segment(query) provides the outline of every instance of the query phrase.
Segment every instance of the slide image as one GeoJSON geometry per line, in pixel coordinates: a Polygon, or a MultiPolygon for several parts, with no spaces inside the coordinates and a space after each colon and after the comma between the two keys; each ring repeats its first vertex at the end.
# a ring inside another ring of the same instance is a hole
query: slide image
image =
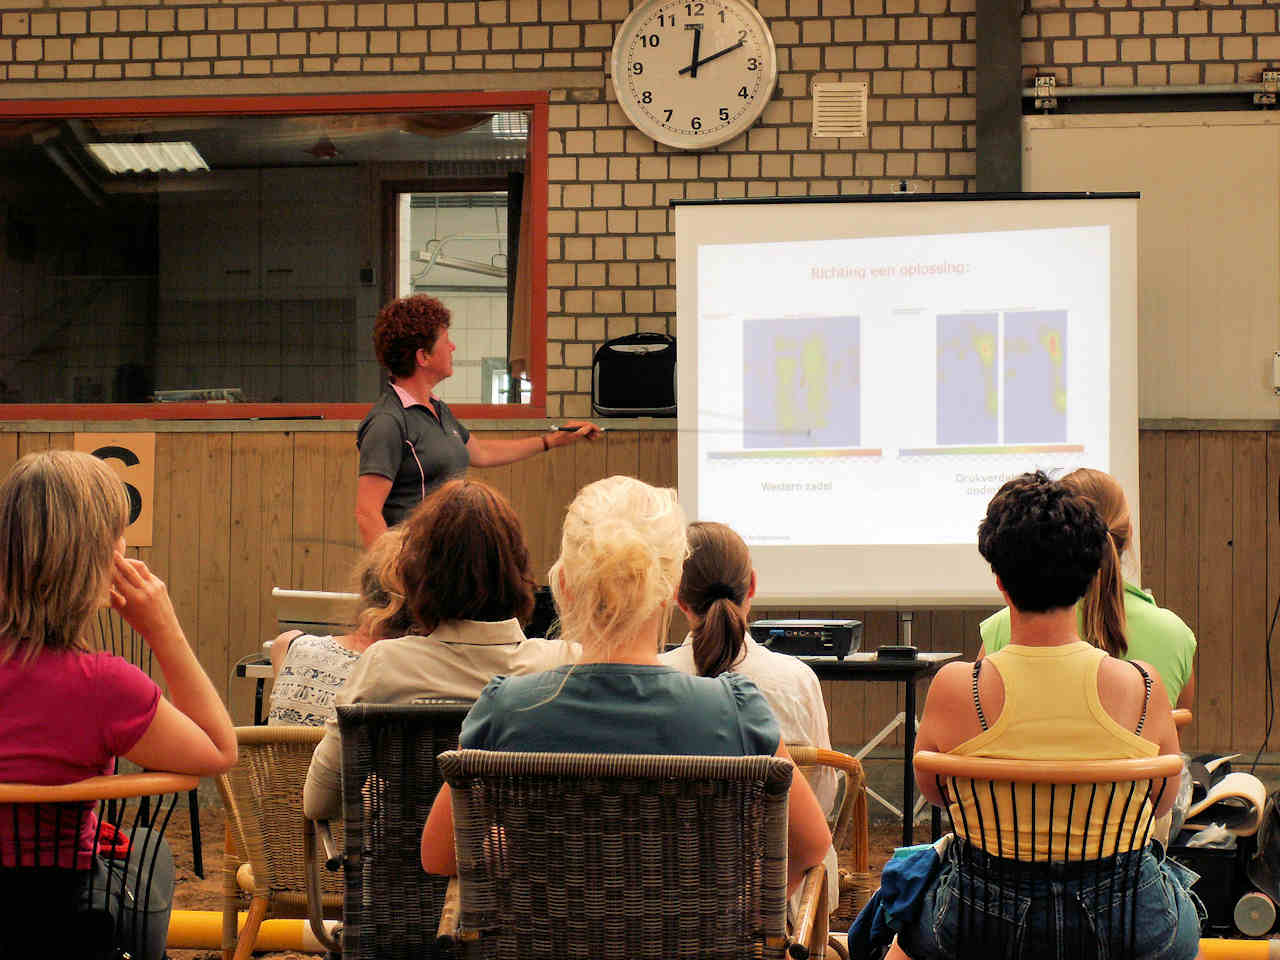
{"type": "Polygon", "coordinates": [[[994,313],[942,314],[937,317],[937,442],[942,445],[963,444],[995,444],[999,438],[999,402],[997,372],[998,315],[994,313]]]}
{"type": "Polygon", "coordinates": [[[1067,313],[1062,310],[1048,311],[1008,312],[1004,318],[1004,442],[1009,443],[1025,443],[1066,442],[1068,398],[1066,375],[1067,349],[1067,313]]]}
{"type": "Polygon", "coordinates": [[[860,320],[857,316],[794,318],[754,318],[743,321],[744,392],[743,397],[744,449],[857,447],[860,439],[860,320]]]}

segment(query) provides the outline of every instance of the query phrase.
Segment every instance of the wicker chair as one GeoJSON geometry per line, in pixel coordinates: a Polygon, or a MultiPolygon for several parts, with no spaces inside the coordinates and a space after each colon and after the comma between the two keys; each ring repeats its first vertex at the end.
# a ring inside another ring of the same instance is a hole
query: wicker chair
{"type": "MultiPolygon", "coordinates": [[[[139,634],[110,607],[104,607],[98,611],[96,619],[97,633],[100,649],[120,657],[137,667],[150,676],[153,671],[153,655],[151,649],[139,634]]],[[[192,837],[193,869],[198,878],[204,879],[202,840],[199,815],[198,790],[192,789],[188,795],[187,803],[192,837]]],[[[144,818],[146,810],[143,806],[144,818]]]]}
{"type": "Polygon", "coordinates": [[[837,806],[829,821],[834,847],[842,863],[839,875],[840,901],[829,905],[832,929],[847,929],[870,895],[869,842],[869,826],[865,771],[857,759],[840,752],[790,743],[787,748],[794,762],[807,777],[815,767],[827,767],[843,772],[837,806]]]}
{"type": "Polygon", "coordinates": [[[439,761],[452,791],[458,873],[440,937],[468,958],[618,958],[622,960],[701,958],[802,958],[827,941],[825,870],[821,865],[806,873],[800,921],[791,937],[786,930],[787,794],[794,768],[789,762],[770,757],[713,757],[519,753],[466,750],[444,754],[439,761]]]}
{"type": "Polygon", "coordinates": [[[345,890],[340,947],[346,960],[416,960],[432,955],[448,881],[422,872],[419,841],[427,816],[443,782],[436,759],[443,752],[456,749],[461,725],[472,703],[459,701],[423,701],[411,704],[357,704],[337,708],[342,741],[343,811],[346,833],[345,854],[338,856],[321,823],[317,825],[330,863],[345,865],[345,890]]]}
{"type": "Polygon", "coordinates": [[[1010,957],[1069,956],[1075,958],[1130,957],[1135,955],[1137,881],[1141,855],[1152,832],[1153,814],[1163,796],[1164,778],[1180,774],[1182,757],[1174,755],[1146,759],[1063,763],[997,760],[918,751],[914,759],[918,779],[932,778],[947,802],[961,878],[957,892],[959,924],[956,935],[966,957],[1010,957]],[[1077,914],[1064,928],[1072,931],[1073,943],[1052,943],[1054,924],[1029,925],[1050,935],[1033,943],[1015,942],[1013,913],[1044,910],[1077,914]],[[1031,885],[1045,878],[1080,887],[1076,896],[1031,896],[1031,885]],[[987,897],[991,889],[979,880],[993,880],[998,891],[1026,891],[1020,906],[987,897]],[[1055,849],[1050,823],[1065,831],[1061,849],[1055,849]],[[1109,921],[1094,930],[1083,910],[1109,921]],[[1001,809],[1012,812],[1013,823],[1001,823],[1001,809]],[[1118,911],[1103,905],[1119,904],[1118,911]]]}
{"type": "Polygon", "coordinates": [[[310,895],[306,868],[308,824],[302,810],[302,791],[312,755],[324,732],[322,727],[282,726],[245,726],[236,728],[239,751],[237,765],[216,779],[227,813],[227,856],[224,862],[224,881],[222,946],[224,958],[245,959],[252,954],[262,921],[269,918],[309,918],[320,941],[332,948],[333,940],[327,937],[320,917],[337,918],[341,912],[341,878],[326,877],[319,892],[318,907],[310,895]],[[237,934],[237,916],[246,893],[250,896],[249,914],[243,929],[237,934]]]}
{"type": "Polygon", "coordinates": [[[103,960],[141,954],[140,946],[155,934],[150,928],[153,882],[162,836],[182,795],[195,788],[199,778],[166,773],[138,773],[97,777],[59,786],[0,784],[0,898],[6,914],[3,955],[18,957],[71,957],[103,960]],[[116,856],[96,862],[86,853],[77,853],[82,832],[92,832],[94,849],[115,848],[116,856]],[[112,831],[129,837],[126,856],[122,840],[112,839],[112,831]],[[98,863],[117,864],[103,871],[98,863]],[[87,820],[95,813],[96,827],[87,820]]]}

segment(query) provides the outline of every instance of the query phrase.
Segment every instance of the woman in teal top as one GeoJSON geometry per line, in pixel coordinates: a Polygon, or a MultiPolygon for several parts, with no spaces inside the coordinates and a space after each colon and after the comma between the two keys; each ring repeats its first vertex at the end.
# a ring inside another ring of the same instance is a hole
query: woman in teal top
{"type": "MultiPolygon", "coordinates": [[[[713,678],[690,676],[659,662],[660,638],[665,638],[687,548],[686,524],[673,490],[660,490],[629,477],[611,477],[583,487],[570,506],[563,526],[561,554],[548,574],[566,642],[582,644],[581,663],[537,674],[495,678],[484,689],[463,724],[460,740],[462,748],[515,751],[738,756],[771,755],[787,758],[777,720],[753,682],[732,672],[713,678]]],[[[822,810],[803,776],[792,777],[788,808],[788,893],[793,892],[808,868],[821,863],[831,841],[822,810]]],[[[422,834],[421,860],[428,873],[456,874],[450,791],[446,785],[437,796],[422,834]]]]}
{"type": "MultiPolygon", "coordinates": [[[[1062,484],[1090,500],[1106,524],[1110,535],[1099,573],[1077,608],[1077,620],[1081,637],[1118,658],[1143,661],[1155,667],[1164,684],[1172,706],[1191,708],[1194,702],[1194,657],[1197,644],[1193,632],[1174,612],[1159,607],[1150,593],[1123,580],[1119,565],[1132,536],[1129,510],[1123,490],[1114,478],[1101,471],[1082,467],[1063,478],[1062,484]]],[[[995,652],[1010,643],[1010,616],[1007,607],[981,622],[982,654],[995,652]]]]}

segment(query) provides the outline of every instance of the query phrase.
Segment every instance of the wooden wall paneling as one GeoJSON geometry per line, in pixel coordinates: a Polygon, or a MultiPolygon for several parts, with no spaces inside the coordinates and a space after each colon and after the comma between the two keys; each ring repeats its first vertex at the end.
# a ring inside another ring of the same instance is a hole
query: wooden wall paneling
{"type": "Polygon", "coordinates": [[[1166,499],[1166,433],[1162,431],[1141,431],[1139,435],[1140,530],[1136,531],[1141,557],[1140,586],[1152,591],[1158,599],[1165,597],[1166,499]]]}
{"type": "MultiPolygon", "coordinates": [[[[225,694],[225,683],[219,683],[225,673],[225,662],[219,665],[211,662],[201,641],[199,630],[199,573],[202,562],[199,540],[201,501],[202,465],[205,435],[200,433],[168,433],[170,454],[167,473],[157,475],[157,488],[166,487],[169,492],[169,508],[167,519],[170,546],[166,579],[175,611],[197,656],[219,690],[225,694]]],[[[157,527],[163,518],[157,513],[157,527]]]]}
{"type": "Polygon", "coordinates": [[[655,486],[667,488],[677,487],[677,433],[673,431],[641,431],[639,440],[638,469],[642,480],[655,486]]]}
{"type": "Polygon", "coordinates": [[[230,584],[232,435],[228,433],[203,434],[203,453],[199,465],[198,557],[197,589],[198,594],[197,628],[200,639],[202,657],[225,702],[229,702],[231,674],[229,631],[229,613],[231,602],[230,584]]]}
{"type": "Polygon", "coordinates": [[[1232,483],[1233,515],[1233,645],[1231,702],[1232,734],[1230,748],[1234,750],[1256,750],[1264,737],[1264,686],[1260,681],[1266,668],[1265,643],[1267,625],[1266,566],[1262,561],[1267,551],[1268,490],[1265,434],[1261,432],[1241,432],[1232,435],[1233,474],[1232,483]]]}
{"type": "MultiPolygon", "coordinates": [[[[138,555],[155,575],[165,582],[171,594],[170,573],[170,547],[172,483],[170,479],[173,467],[174,434],[162,433],[156,435],[154,500],[152,510],[154,520],[152,546],[137,550],[138,555]]],[[[163,686],[162,672],[152,659],[152,678],[163,686]]],[[[185,629],[190,629],[190,625],[179,618],[185,629]]]]}
{"type": "Polygon", "coordinates": [[[1233,557],[1232,450],[1230,433],[1202,433],[1200,442],[1201,513],[1200,517],[1199,650],[1196,709],[1200,748],[1217,751],[1229,749],[1232,733],[1231,708],[1233,640],[1233,557]]]}
{"type": "MultiPolygon", "coordinates": [[[[1280,644],[1275,634],[1271,633],[1273,618],[1280,603],[1280,432],[1267,434],[1267,481],[1265,493],[1267,516],[1266,569],[1267,575],[1266,620],[1263,626],[1264,658],[1267,641],[1271,644],[1271,663],[1264,662],[1264,669],[1269,667],[1274,679],[1280,658],[1276,649],[1280,644]]],[[[1257,719],[1258,729],[1265,732],[1266,717],[1265,713],[1257,719]]],[[[1268,743],[1266,750],[1273,750],[1274,735],[1268,743]]],[[[1263,711],[1268,708],[1264,702],[1263,711]]]]}
{"type": "MultiPolygon", "coordinates": [[[[548,481],[551,470],[551,461],[561,452],[553,452],[538,455],[511,465],[508,480],[508,496],[522,525],[529,550],[533,577],[540,584],[547,584],[547,570],[554,558],[553,543],[558,546],[558,527],[553,536],[550,520],[552,512],[548,503],[548,481]]],[[[524,432],[512,436],[534,436],[537,432],[524,432]]]]}
{"type": "Polygon", "coordinates": [[[274,585],[287,585],[291,582],[293,477],[292,436],[288,434],[249,434],[233,436],[230,525],[230,605],[228,619],[228,657],[231,670],[229,708],[236,723],[252,722],[254,683],[234,678],[234,664],[242,658],[261,650],[261,644],[278,633],[269,592],[274,585]]]}
{"type": "Polygon", "coordinates": [[[637,432],[627,431],[628,432],[606,433],[603,439],[594,442],[598,444],[603,443],[605,447],[605,476],[625,475],[640,479],[639,454],[639,436],[637,432]]]}
{"type": "Polygon", "coordinates": [[[18,454],[19,458],[29,453],[47,451],[50,447],[50,435],[46,433],[32,433],[24,432],[18,435],[18,454]]]}
{"type": "MultiPolygon", "coordinates": [[[[539,458],[543,454],[538,454],[533,457],[520,463],[481,468],[470,467],[467,474],[470,478],[484,482],[498,490],[510,500],[513,481],[513,471],[518,472],[520,468],[539,458]]],[[[534,435],[529,432],[519,432],[503,431],[485,435],[500,439],[518,439],[534,435]]]]}
{"type": "Polygon", "coordinates": [[[19,457],[19,442],[20,436],[17,432],[0,434],[0,477],[7,475],[19,457]]]}
{"type": "Polygon", "coordinates": [[[348,591],[352,584],[352,575],[355,563],[362,549],[354,515],[356,483],[358,466],[357,449],[351,436],[343,433],[324,434],[324,546],[323,589],[333,591],[348,591]]]}
{"type": "Polygon", "coordinates": [[[292,529],[290,582],[270,585],[296,589],[321,590],[324,584],[325,529],[326,435],[321,433],[301,432],[293,435],[292,452],[292,529]]]}
{"type": "Polygon", "coordinates": [[[49,433],[49,442],[48,449],[53,450],[74,450],[74,434],[69,432],[49,433]]]}
{"type": "Polygon", "coordinates": [[[571,447],[557,452],[567,458],[571,452],[575,469],[573,490],[566,505],[583,486],[609,475],[607,471],[607,440],[592,442],[580,441],[571,447]]]}
{"type": "Polygon", "coordinates": [[[542,486],[534,491],[533,509],[539,517],[540,559],[536,568],[539,581],[546,580],[549,568],[559,555],[563,523],[567,508],[580,488],[577,482],[576,450],[586,445],[579,442],[572,447],[555,451],[542,459],[543,472],[541,476],[542,486]]]}
{"type": "MultiPolygon", "coordinates": [[[[1157,602],[1178,614],[1199,638],[1200,516],[1200,480],[1199,433],[1171,431],[1166,435],[1165,508],[1164,534],[1165,538],[1165,595],[1156,594],[1157,602]]],[[[1193,723],[1181,733],[1184,746],[1200,744],[1200,731],[1193,707],[1193,723]]],[[[1195,665],[1197,680],[1200,674],[1200,648],[1198,643],[1195,665]]]]}

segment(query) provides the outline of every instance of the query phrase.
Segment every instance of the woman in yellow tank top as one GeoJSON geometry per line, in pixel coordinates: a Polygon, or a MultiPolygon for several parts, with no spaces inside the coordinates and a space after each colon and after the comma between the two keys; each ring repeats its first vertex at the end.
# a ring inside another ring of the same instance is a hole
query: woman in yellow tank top
{"type": "MultiPolygon", "coordinates": [[[[979,530],[979,550],[991,565],[1011,616],[1011,644],[975,664],[955,662],[941,669],[931,684],[916,744],[917,749],[988,758],[1061,761],[1139,758],[1180,752],[1170,706],[1157,673],[1146,664],[1118,660],[1078,639],[1074,608],[1099,569],[1106,529],[1089,502],[1039,472],[1012,479],[994,496],[979,530]]],[[[1150,904],[1139,903],[1141,951],[1133,960],[1191,960],[1198,955],[1199,917],[1187,890],[1189,878],[1170,869],[1157,845],[1142,855],[1150,904]]],[[[1008,791],[981,800],[984,823],[993,824],[992,806],[999,810],[1000,835],[988,838],[987,853],[1003,857],[1038,861],[1080,859],[1080,849],[1067,850],[1068,837],[1078,837],[1085,817],[1112,836],[1121,823],[1108,823],[1104,811],[1054,810],[1051,829],[1030,834],[1030,797],[1009,798],[1008,791]]],[[[902,930],[887,958],[966,960],[963,948],[943,947],[956,900],[945,888],[957,882],[958,858],[948,856],[915,921],[902,930]]],[[[1157,811],[1144,804],[1126,812],[1125,832],[1172,806],[1177,783],[1167,780],[1157,811]]],[[[935,783],[926,777],[919,789],[934,805],[944,803],[935,783]]],[[[1079,910],[1058,909],[1059,924],[1086,923],[1079,910]]],[[[976,822],[977,809],[955,810],[955,823],[976,822]]],[[[1041,825],[1049,822],[1047,809],[1034,819],[1041,825]]]]}

